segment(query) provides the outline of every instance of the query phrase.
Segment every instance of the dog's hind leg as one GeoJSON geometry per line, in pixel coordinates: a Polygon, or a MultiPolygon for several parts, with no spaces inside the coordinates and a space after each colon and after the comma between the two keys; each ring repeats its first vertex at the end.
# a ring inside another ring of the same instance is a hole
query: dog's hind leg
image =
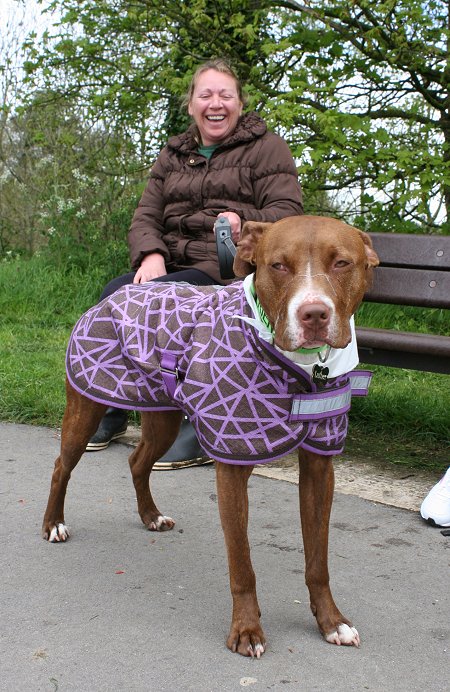
{"type": "Polygon", "coordinates": [[[107,407],[84,397],[73,389],[67,381],[66,384],[67,402],[62,425],[60,454],[55,462],[48,501],[42,527],[42,537],[50,542],[64,542],[70,536],[64,520],[64,505],[67,486],[72,472],[85,450],[90,437],[94,434],[107,407]]]}
{"type": "Polygon", "coordinates": [[[255,574],[251,562],[248,535],[248,503],[247,484],[254,466],[240,466],[221,463],[216,463],[216,470],[218,501],[222,526],[226,543],[228,558],[230,585],[233,602],[233,608],[231,628],[227,641],[228,648],[245,656],[260,657],[265,650],[266,644],[264,633],[260,625],[260,611],[257,599],[255,574]]]}
{"type": "Polygon", "coordinates": [[[334,472],[332,459],[299,449],[300,476],[299,483],[301,520],[305,557],[305,579],[310,595],[311,609],[316,618],[320,630],[328,643],[358,646],[360,642],[358,632],[340,612],[336,606],[332,596],[329,584],[328,559],[328,545],[329,523],[334,491],[334,472]]]}
{"type": "Polygon", "coordinates": [[[177,436],[183,414],[179,411],[166,411],[162,412],[141,413],[141,423],[142,433],[140,442],[129,458],[129,463],[137,498],[138,511],[142,521],[149,530],[156,531],[171,530],[175,523],[173,519],[162,514],[155,504],[151,493],[150,482],[150,474],[154,463],[170,448],[177,436]]]}

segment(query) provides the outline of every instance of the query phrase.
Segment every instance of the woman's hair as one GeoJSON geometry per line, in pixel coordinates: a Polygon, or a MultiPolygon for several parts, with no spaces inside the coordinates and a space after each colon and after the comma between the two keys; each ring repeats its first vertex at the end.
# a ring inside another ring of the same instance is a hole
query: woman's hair
{"type": "Polygon", "coordinates": [[[182,107],[187,108],[191,100],[198,80],[201,74],[211,69],[221,73],[229,75],[235,82],[239,99],[244,106],[246,105],[248,99],[245,93],[242,85],[236,73],[226,60],[218,58],[209,60],[199,66],[193,75],[187,92],[182,101],[182,107]]]}

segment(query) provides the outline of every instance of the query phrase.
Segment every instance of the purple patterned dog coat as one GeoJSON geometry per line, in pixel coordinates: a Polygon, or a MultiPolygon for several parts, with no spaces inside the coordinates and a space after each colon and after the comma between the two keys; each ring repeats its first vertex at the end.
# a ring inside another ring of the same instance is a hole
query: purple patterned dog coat
{"type": "Polygon", "coordinates": [[[83,395],[98,402],[120,408],[144,411],[181,409],[191,420],[205,453],[224,463],[245,464],[265,463],[286,454],[300,446],[323,455],[332,455],[342,452],[347,431],[351,394],[366,394],[370,372],[356,371],[316,384],[307,373],[258,336],[257,330],[238,317],[253,316],[240,281],[226,287],[197,287],[186,284],[160,283],[126,286],[85,313],[75,326],[68,346],[66,366],[70,384],[83,395]]]}

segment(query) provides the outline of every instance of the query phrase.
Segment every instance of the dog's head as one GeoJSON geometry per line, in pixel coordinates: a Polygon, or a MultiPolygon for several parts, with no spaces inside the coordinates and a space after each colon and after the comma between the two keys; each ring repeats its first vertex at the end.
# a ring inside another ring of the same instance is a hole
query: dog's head
{"type": "Polygon", "coordinates": [[[257,296],[273,327],[275,344],[283,350],[294,351],[299,348],[313,348],[327,344],[335,348],[343,348],[350,342],[351,336],[349,320],[358,307],[371,281],[373,267],[378,265],[379,261],[368,235],[341,221],[331,218],[306,215],[286,218],[274,223],[248,222],[244,224],[234,263],[234,273],[241,278],[255,271],[255,284],[257,296]]]}

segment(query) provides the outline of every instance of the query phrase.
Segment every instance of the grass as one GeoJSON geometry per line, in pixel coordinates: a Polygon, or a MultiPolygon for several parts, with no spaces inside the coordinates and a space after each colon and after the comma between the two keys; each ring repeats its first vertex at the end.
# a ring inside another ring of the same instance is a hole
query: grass
{"type": "Polygon", "coordinates": [[[419,372],[371,365],[374,375],[368,397],[353,399],[350,415],[350,426],[346,448],[350,455],[361,460],[365,457],[381,464],[387,463],[412,468],[421,468],[434,471],[445,471],[450,463],[448,421],[448,412],[450,408],[450,396],[449,379],[447,375],[419,372]]]}
{"type": "Polygon", "coordinates": [[[60,424],[64,405],[64,363],[65,349],[71,328],[81,313],[96,302],[103,286],[106,282],[102,272],[94,269],[88,274],[75,270],[69,271],[47,265],[43,259],[37,257],[32,260],[21,260],[0,264],[0,414],[1,420],[56,426],[60,424]]]}
{"type": "MultiPolygon", "coordinates": [[[[0,419],[4,421],[38,424],[56,427],[60,425],[64,408],[64,360],[66,344],[72,327],[83,311],[96,302],[103,287],[112,275],[107,268],[100,268],[97,261],[86,271],[49,265],[44,258],[35,257],[31,260],[18,260],[8,263],[0,263],[0,419]]],[[[374,376],[369,397],[355,399],[352,406],[350,431],[347,448],[351,455],[372,458],[376,455],[387,463],[439,471],[448,467],[450,391],[449,376],[373,366],[374,376]]],[[[358,324],[450,334],[450,316],[448,311],[436,310],[426,311],[400,307],[364,304],[358,317],[358,324]]]]}
{"type": "Polygon", "coordinates": [[[442,309],[436,308],[425,309],[406,306],[387,305],[383,305],[372,303],[363,303],[360,307],[356,320],[357,324],[367,327],[376,327],[384,329],[393,329],[397,330],[442,335],[450,335],[450,311],[442,309]]]}
{"type": "MultiPolygon", "coordinates": [[[[354,398],[350,415],[350,430],[347,442],[347,450],[352,457],[369,458],[382,464],[387,462],[399,466],[439,471],[446,470],[450,462],[449,416],[450,404],[450,392],[448,375],[376,366],[369,366],[374,374],[368,398],[354,398]]],[[[363,303],[359,309],[356,321],[361,326],[408,331],[450,335],[450,311],[441,309],[425,309],[403,306],[363,303]]]]}

